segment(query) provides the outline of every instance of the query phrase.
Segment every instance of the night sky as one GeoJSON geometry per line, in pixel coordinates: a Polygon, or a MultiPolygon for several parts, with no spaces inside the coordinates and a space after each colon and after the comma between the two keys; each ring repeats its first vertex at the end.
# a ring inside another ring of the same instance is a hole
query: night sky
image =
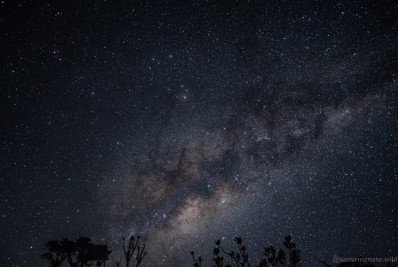
{"type": "Polygon", "coordinates": [[[332,264],[332,256],[351,257],[357,256],[378,257],[398,256],[398,6],[396,1],[263,1],[119,1],[74,1],[62,3],[55,1],[17,1],[3,0],[0,4],[0,123],[0,266],[44,266],[46,262],[39,258],[46,240],[88,236],[98,243],[107,243],[113,250],[112,257],[119,258],[121,238],[133,234],[140,234],[147,239],[148,254],[143,266],[186,266],[192,263],[189,252],[193,250],[204,257],[206,266],[210,265],[215,240],[222,239],[226,247],[233,248],[233,236],[240,235],[247,246],[253,266],[262,256],[263,248],[271,244],[279,248],[285,235],[291,234],[302,251],[303,266],[318,266],[317,257],[332,264]]]}

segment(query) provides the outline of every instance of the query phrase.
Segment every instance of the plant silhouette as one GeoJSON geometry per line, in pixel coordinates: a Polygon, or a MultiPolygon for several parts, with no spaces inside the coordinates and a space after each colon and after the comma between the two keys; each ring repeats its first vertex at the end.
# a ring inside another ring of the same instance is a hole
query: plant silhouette
{"type": "Polygon", "coordinates": [[[194,251],[192,251],[190,252],[192,257],[194,261],[194,267],[201,267],[202,259],[200,255],[198,258],[195,258],[194,251]]]}
{"type": "MultiPolygon", "coordinates": [[[[92,243],[91,239],[87,237],[79,237],[75,240],[70,240],[66,238],[59,240],[50,240],[45,243],[43,248],[44,252],[41,257],[49,262],[51,267],[59,267],[66,263],[73,267],[88,267],[90,266],[105,267],[110,255],[112,252],[107,245],[92,243]]],[[[283,244],[284,248],[277,249],[272,245],[264,248],[264,257],[254,267],[296,267],[300,266],[301,260],[301,252],[293,241],[291,234],[284,238],[283,244]]],[[[212,259],[214,267],[251,267],[248,250],[241,237],[235,236],[234,241],[238,249],[227,251],[221,244],[220,240],[215,241],[215,247],[213,248],[212,259]],[[225,263],[228,259],[229,263],[225,263]]],[[[129,239],[123,238],[122,247],[122,253],[118,261],[115,262],[116,267],[121,267],[140,266],[147,253],[145,243],[141,237],[132,235],[129,239]]],[[[341,262],[336,266],[341,267],[375,267],[376,265],[362,261],[356,262],[341,262]]],[[[196,257],[194,251],[190,252],[193,262],[193,267],[202,267],[203,259],[201,256],[196,257]]],[[[332,266],[316,257],[315,257],[323,266],[332,266]]],[[[396,266],[388,263],[384,266],[396,266]]]]}
{"type": "Polygon", "coordinates": [[[56,267],[60,266],[65,259],[66,258],[66,254],[65,254],[61,244],[58,240],[49,240],[45,245],[44,249],[48,251],[40,256],[43,258],[49,261],[49,262],[52,267],[56,267]]]}
{"type": "MultiPolygon", "coordinates": [[[[46,242],[43,248],[44,252],[41,257],[49,262],[52,267],[60,267],[65,261],[72,267],[80,267],[95,266],[99,267],[103,266],[105,267],[112,250],[109,249],[107,245],[97,244],[93,244],[90,238],[86,237],[78,237],[75,241],[65,238],[61,240],[50,240],[46,242]]],[[[145,250],[147,246],[142,242],[141,236],[132,236],[126,241],[124,237],[122,246],[125,263],[123,266],[122,262],[122,255],[120,255],[120,259],[115,263],[117,267],[124,266],[126,267],[133,266],[138,267],[142,262],[144,258],[147,254],[145,250]]]]}
{"type": "MultiPolygon", "coordinates": [[[[144,242],[141,246],[140,241],[140,236],[135,237],[133,234],[128,240],[126,245],[126,240],[127,239],[123,238],[123,252],[126,263],[126,267],[130,267],[130,262],[133,256],[135,255],[135,267],[138,267],[141,263],[144,258],[147,254],[145,251],[145,244],[144,242]]],[[[115,264],[118,266],[120,266],[121,262],[121,260],[115,264]]]]}
{"type": "Polygon", "coordinates": [[[66,238],[60,241],[56,240],[51,240],[46,243],[43,249],[47,251],[41,255],[41,258],[48,260],[52,267],[56,267],[60,266],[66,259],[70,266],[72,267],[99,266],[106,266],[106,261],[109,261],[109,256],[112,252],[107,245],[97,245],[92,243],[90,238],[84,237],[78,237],[75,242],[66,238]]]}
{"type": "MultiPolygon", "coordinates": [[[[265,258],[260,261],[256,266],[259,267],[271,267],[288,266],[290,267],[299,266],[301,260],[300,255],[300,250],[296,248],[296,244],[292,242],[292,237],[289,235],[285,237],[283,244],[286,250],[281,248],[278,250],[273,247],[274,246],[265,247],[264,252],[265,258]]],[[[237,251],[231,250],[233,251],[227,252],[221,245],[221,241],[217,240],[215,243],[216,245],[213,250],[213,256],[212,260],[215,267],[229,267],[233,266],[242,267],[250,267],[249,256],[246,246],[244,245],[241,237],[235,237],[234,240],[238,247],[237,251]],[[222,253],[229,257],[232,264],[225,264],[225,258],[220,254],[222,253]]],[[[196,259],[194,252],[192,250],[191,255],[194,261],[193,267],[200,267],[203,260],[200,256],[196,259]]]]}

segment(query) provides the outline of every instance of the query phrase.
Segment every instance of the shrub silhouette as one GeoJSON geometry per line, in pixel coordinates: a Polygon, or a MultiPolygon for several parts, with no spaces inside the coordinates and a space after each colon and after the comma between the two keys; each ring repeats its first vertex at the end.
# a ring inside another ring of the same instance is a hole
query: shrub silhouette
{"type": "MultiPolygon", "coordinates": [[[[285,237],[283,244],[287,252],[281,248],[278,250],[271,246],[265,248],[264,251],[265,258],[260,261],[256,266],[261,267],[269,267],[288,266],[292,267],[294,266],[298,266],[301,260],[300,255],[300,250],[296,248],[296,244],[292,242],[292,238],[290,235],[285,237]]],[[[235,237],[234,241],[237,245],[238,249],[237,251],[231,250],[233,251],[227,252],[221,245],[221,241],[217,240],[215,243],[216,245],[213,250],[213,256],[212,260],[215,267],[228,267],[235,266],[242,267],[246,266],[250,267],[249,256],[246,246],[244,245],[241,237],[235,237]],[[228,264],[224,265],[225,258],[220,254],[222,253],[230,258],[232,265],[228,264]]],[[[192,250],[191,255],[194,261],[194,267],[201,267],[201,264],[203,261],[202,257],[196,258],[194,253],[192,250]]]]}
{"type": "Polygon", "coordinates": [[[194,253],[194,251],[192,251],[190,252],[194,261],[194,265],[192,266],[197,267],[201,267],[202,259],[200,255],[196,260],[194,253]]]}

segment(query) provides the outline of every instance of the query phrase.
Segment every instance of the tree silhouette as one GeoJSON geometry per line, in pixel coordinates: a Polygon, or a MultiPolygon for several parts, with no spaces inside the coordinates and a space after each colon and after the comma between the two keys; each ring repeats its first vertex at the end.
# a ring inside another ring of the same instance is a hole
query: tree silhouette
{"type": "Polygon", "coordinates": [[[66,238],[64,238],[61,242],[62,248],[66,255],[66,258],[71,267],[76,267],[78,266],[78,262],[76,258],[77,257],[76,244],[75,242],[66,238]]]}
{"type": "MultiPolygon", "coordinates": [[[[133,234],[128,240],[126,245],[126,241],[124,237],[123,240],[123,253],[125,257],[126,265],[126,267],[129,267],[130,262],[133,256],[135,255],[135,267],[138,267],[141,263],[144,258],[147,254],[145,251],[145,244],[144,242],[141,246],[140,243],[140,236],[135,237],[133,234]]],[[[115,265],[120,266],[120,261],[115,265]]]]}
{"type": "MultiPolygon", "coordinates": [[[[261,260],[259,264],[255,266],[262,267],[271,267],[286,266],[293,267],[298,266],[301,260],[300,255],[300,250],[296,248],[296,244],[292,242],[292,238],[290,235],[285,237],[283,244],[287,252],[285,252],[282,248],[278,250],[271,246],[265,248],[264,251],[265,258],[261,260]]],[[[233,251],[227,252],[221,245],[221,241],[219,240],[215,241],[216,245],[213,250],[213,256],[212,260],[215,267],[229,267],[233,266],[242,267],[250,267],[249,257],[247,249],[243,242],[241,237],[235,237],[234,240],[237,245],[238,249],[237,251],[233,251]],[[231,261],[232,265],[228,264],[224,266],[224,257],[220,254],[223,253],[229,257],[231,261]]],[[[200,256],[196,258],[192,250],[191,254],[194,261],[194,267],[201,267],[201,263],[203,260],[200,256]]]]}
{"type": "Polygon", "coordinates": [[[288,249],[290,262],[290,266],[296,266],[300,261],[300,250],[298,249],[296,249],[296,244],[292,242],[292,237],[293,236],[289,235],[285,237],[285,241],[283,243],[286,249],[288,249]]]}
{"type": "Polygon", "coordinates": [[[80,265],[81,266],[85,266],[89,263],[89,259],[91,255],[90,254],[89,256],[91,247],[95,245],[92,242],[91,244],[91,239],[86,237],[80,237],[76,239],[76,247],[77,257],[76,255],[77,260],[80,265]]]}
{"type": "Polygon", "coordinates": [[[47,259],[52,267],[56,267],[61,266],[62,262],[65,260],[66,256],[62,248],[62,244],[57,240],[48,240],[43,249],[45,249],[48,251],[41,255],[41,258],[47,259]]]}
{"type": "Polygon", "coordinates": [[[44,248],[46,251],[41,257],[48,260],[52,267],[56,267],[61,266],[65,259],[67,259],[67,261],[71,267],[80,267],[91,266],[94,264],[99,267],[101,266],[105,266],[106,261],[109,260],[109,256],[112,252],[107,245],[96,245],[92,243],[90,238],[84,237],[80,237],[73,241],[65,238],[61,241],[55,240],[51,240],[46,243],[44,248]]]}

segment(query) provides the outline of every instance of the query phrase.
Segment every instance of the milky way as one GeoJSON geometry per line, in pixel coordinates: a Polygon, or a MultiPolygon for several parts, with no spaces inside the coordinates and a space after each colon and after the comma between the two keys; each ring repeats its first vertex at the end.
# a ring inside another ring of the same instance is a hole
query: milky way
{"type": "Polygon", "coordinates": [[[264,246],[273,244],[279,247],[284,236],[290,233],[302,251],[303,266],[318,266],[318,258],[331,263],[333,256],[350,257],[360,256],[377,257],[397,256],[398,213],[397,110],[397,5],[392,3],[363,1],[295,4],[251,1],[222,4],[210,1],[197,1],[181,4],[78,2],[69,5],[13,3],[2,2],[1,18],[7,25],[3,30],[1,80],[2,98],[1,113],[2,133],[0,215],[1,235],[0,266],[34,266],[45,264],[39,257],[45,240],[84,235],[110,245],[113,250],[111,261],[119,258],[121,239],[132,234],[141,234],[146,240],[149,255],[144,260],[144,266],[186,266],[191,264],[190,251],[203,255],[206,266],[210,264],[214,240],[222,239],[227,247],[233,247],[233,237],[240,235],[248,247],[253,266],[261,257],[264,246]]]}

